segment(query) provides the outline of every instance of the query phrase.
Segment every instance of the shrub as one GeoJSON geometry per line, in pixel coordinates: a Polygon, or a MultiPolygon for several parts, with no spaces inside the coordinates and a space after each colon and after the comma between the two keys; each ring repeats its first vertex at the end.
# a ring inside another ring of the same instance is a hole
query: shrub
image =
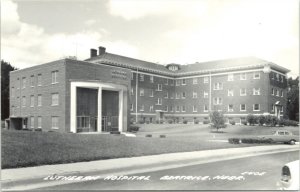
{"type": "Polygon", "coordinates": [[[271,121],[272,117],[271,115],[267,115],[266,117],[265,115],[265,123],[268,127],[269,125],[270,127],[272,120],[271,121]]]}
{"type": "Polygon", "coordinates": [[[160,135],[160,138],[166,138],[166,135],[160,135]]]}
{"type": "Polygon", "coordinates": [[[147,134],[146,137],[152,137],[152,135],[151,134],[147,134]]]}
{"type": "Polygon", "coordinates": [[[232,125],[235,125],[237,123],[233,120],[231,120],[228,122],[232,125]]]}
{"type": "Polygon", "coordinates": [[[187,124],[188,121],[187,120],[183,120],[183,124],[187,124]]]}
{"type": "Polygon", "coordinates": [[[40,128],[38,128],[33,131],[42,131],[42,129],[40,128]]]}
{"type": "Polygon", "coordinates": [[[273,116],[271,118],[271,126],[276,126],[278,124],[279,120],[277,117],[273,116]]]}
{"type": "Polygon", "coordinates": [[[205,120],[204,119],[203,124],[209,124],[209,120],[205,120]]]}
{"type": "Polygon", "coordinates": [[[284,123],[284,125],[289,126],[298,126],[299,122],[292,120],[285,120],[284,123]]]}
{"type": "Polygon", "coordinates": [[[251,138],[243,138],[242,140],[241,138],[241,143],[253,144],[253,143],[257,144],[264,143],[272,143],[272,141],[268,139],[251,138]]]}
{"type": "Polygon", "coordinates": [[[240,122],[244,125],[247,125],[247,121],[245,120],[244,120],[240,122]]]}
{"type": "Polygon", "coordinates": [[[195,119],[197,120],[194,120],[195,125],[196,124],[199,124],[199,120],[195,119]]]}
{"type": "Polygon", "coordinates": [[[281,118],[278,122],[278,125],[281,126],[285,126],[285,124],[286,120],[282,119],[281,118]]]}
{"type": "Polygon", "coordinates": [[[238,138],[229,138],[228,141],[229,143],[234,144],[239,144],[240,143],[240,139],[238,138]]]}
{"type": "Polygon", "coordinates": [[[139,128],[141,127],[134,125],[130,125],[129,130],[127,131],[131,132],[135,132],[139,131],[139,128]]]}
{"type": "Polygon", "coordinates": [[[224,128],[226,127],[225,120],[223,113],[216,111],[214,111],[211,113],[210,114],[212,125],[212,127],[217,129],[217,132],[220,128],[224,128]]]}
{"type": "Polygon", "coordinates": [[[169,124],[172,124],[173,122],[172,118],[171,120],[170,118],[168,121],[169,124]]]}
{"type": "Polygon", "coordinates": [[[257,122],[257,118],[253,115],[252,114],[248,114],[247,119],[247,123],[248,121],[249,125],[253,125],[257,122]]]}
{"type": "Polygon", "coordinates": [[[259,117],[258,115],[258,122],[260,126],[261,124],[261,126],[265,123],[266,119],[264,115],[260,115],[259,117]]]}
{"type": "Polygon", "coordinates": [[[140,124],[144,124],[145,123],[144,120],[141,119],[137,122],[140,124]]]}

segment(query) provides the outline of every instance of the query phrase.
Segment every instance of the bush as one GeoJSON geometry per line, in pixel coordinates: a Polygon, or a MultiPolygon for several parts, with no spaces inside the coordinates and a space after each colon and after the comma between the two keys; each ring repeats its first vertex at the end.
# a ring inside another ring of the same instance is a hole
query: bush
{"type": "Polygon", "coordinates": [[[272,117],[271,115],[267,115],[266,117],[265,115],[265,123],[268,127],[269,125],[270,127],[272,120],[271,121],[272,117]]]}
{"type": "Polygon", "coordinates": [[[209,124],[210,121],[209,120],[205,120],[204,119],[203,124],[209,124]]]}
{"type": "Polygon", "coordinates": [[[276,126],[278,124],[279,120],[277,117],[273,116],[271,118],[271,126],[276,126]]]}
{"type": "Polygon", "coordinates": [[[233,120],[231,120],[228,122],[232,125],[235,125],[237,123],[233,120]]]}
{"type": "Polygon", "coordinates": [[[228,141],[229,143],[234,144],[239,144],[240,143],[240,139],[238,138],[229,138],[228,141]]]}
{"type": "Polygon", "coordinates": [[[284,125],[287,126],[298,126],[299,122],[292,120],[284,120],[284,125]]]}
{"type": "Polygon", "coordinates": [[[247,121],[245,120],[244,120],[240,122],[242,123],[240,124],[247,125],[247,121]]]}
{"type": "Polygon", "coordinates": [[[169,124],[172,124],[173,122],[172,118],[171,120],[170,118],[168,121],[169,124]]]}
{"type": "Polygon", "coordinates": [[[264,124],[266,120],[266,119],[264,115],[260,115],[259,117],[258,115],[258,121],[259,125],[262,125],[260,126],[264,125],[264,124]]]}
{"type": "Polygon", "coordinates": [[[223,113],[216,111],[214,111],[211,113],[210,114],[212,125],[212,127],[217,129],[217,131],[221,128],[226,128],[225,119],[223,113]]]}
{"type": "Polygon", "coordinates": [[[163,124],[164,122],[164,120],[156,120],[156,124],[163,124]]]}
{"type": "Polygon", "coordinates": [[[127,131],[131,132],[135,132],[139,131],[139,128],[141,127],[134,125],[130,125],[129,130],[127,131]]]}
{"type": "Polygon", "coordinates": [[[166,138],[166,135],[160,135],[160,138],[166,138]]]}
{"type": "Polygon", "coordinates": [[[141,119],[137,122],[140,124],[144,124],[145,123],[144,120],[141,119]]]}
{"type": "Polygon", "coordinates": [[[194,124],[199,124],[199,120],[195,119],[197,120],[194,120],[194,124]]]}
{"type": "Polygon", "coordinates": [[[151,134],[147,134],[146,137],[152,137],[152,135],[151,134]]]}
{"type": "Polygon", "coordinates": [[[285,121],[287,120],[281,119],[278,121],[278,125],[282,127],[283,126],[285,126],[285,121]]]}
{"type": "Polygon", "coordinates": [[[253,125],[257,123],[257,119],[254,115],[250,114],[248,114],[247,119],[247,123],[248,121],[249,125],[253,125]]]}
{"type": "Polygon", "coordinates": [[[187,120],[183,120],[183,124],[187,124],[188,121],[187,120]]]}
{"type": "Polygon", "coordinates": [[[267,143],[272,143],[272,141],[268,139],[251,138],[243,138],[242,140],[241,138],[241,143],[253,144],[256,143],[254,144],[267,143]]]}

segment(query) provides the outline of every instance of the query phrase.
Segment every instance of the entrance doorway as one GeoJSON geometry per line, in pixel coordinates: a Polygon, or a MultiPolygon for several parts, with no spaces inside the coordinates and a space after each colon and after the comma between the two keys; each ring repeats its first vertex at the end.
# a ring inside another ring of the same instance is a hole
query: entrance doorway
{"type": "Polygon", "coordinates": [[[119,93],[118,91],[102,90],[102,131],[105,132],[118,131],[119,129],[119,93]]]}

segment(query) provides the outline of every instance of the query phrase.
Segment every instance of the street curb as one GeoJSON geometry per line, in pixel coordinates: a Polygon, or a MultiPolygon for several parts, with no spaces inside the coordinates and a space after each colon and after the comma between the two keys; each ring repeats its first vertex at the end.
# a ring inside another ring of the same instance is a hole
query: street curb
{"type": "MultiPolygon", "coordinates": [[[[42,166],[31,168],[23,168],[11,170],[2,170],[2,179],[7,176],[9,171],[15,172],[16,176],[21,171],[26,171],[30,174],[30,169],[36,171],[40,169],[48,168],[47,174],[45,173],[24,178],[20,178],[14,179],[13,177],[2,180],[2,189],[9,190],[28,190],[43,187],[47,187],[78,182],[84,182],[82,181],[47,181],[43,180],[46,176],[55,175],[71,176],[78,175],[99,176],[103,177],[111,175],[124,175],[169,169],[180,167],[214,162],[247,157],[268,154],[293,151],[299,150],[299,146],[295,145],[294,146],[280,145],[273,145],[271,146],[261,146],[237,148],[222,149],[201,151],[165,154],[137,157],[106,160],[59,165],[42,166]],[[58,169],[59,166],[63,167],[72,166],[75,168],[71,171],[67,171],[63,169],[58,169]],[[85,169],[76,169],[76,165],[80,164],[86,165],[85,169]],[[118,166],[110,165],[110,162],[114,163],[118,162],[118,166]],[[93,165],[92,169],[86,169],[86,167],[89,167],[93,165]],[[148,162],[142,160],[146,158],[148,162]],[[132,162],[127,165],[126,162],[132,162]],[[98,164],[102,165],[100,168],[98,164]],[[95,167],[96,163],[98,166],[95,167]]],[[[9,175],[12,176],[13,172],[9,175]]]]}

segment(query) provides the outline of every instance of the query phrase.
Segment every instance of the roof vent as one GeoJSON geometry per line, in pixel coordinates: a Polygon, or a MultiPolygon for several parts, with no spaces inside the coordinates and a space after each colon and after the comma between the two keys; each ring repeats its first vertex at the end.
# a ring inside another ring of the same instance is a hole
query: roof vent
{"type": "Polygon", "coordinates": [[[106,48],[101,46],[99,48],[99,55],[103,55],[106,51],[106,48]]]}

